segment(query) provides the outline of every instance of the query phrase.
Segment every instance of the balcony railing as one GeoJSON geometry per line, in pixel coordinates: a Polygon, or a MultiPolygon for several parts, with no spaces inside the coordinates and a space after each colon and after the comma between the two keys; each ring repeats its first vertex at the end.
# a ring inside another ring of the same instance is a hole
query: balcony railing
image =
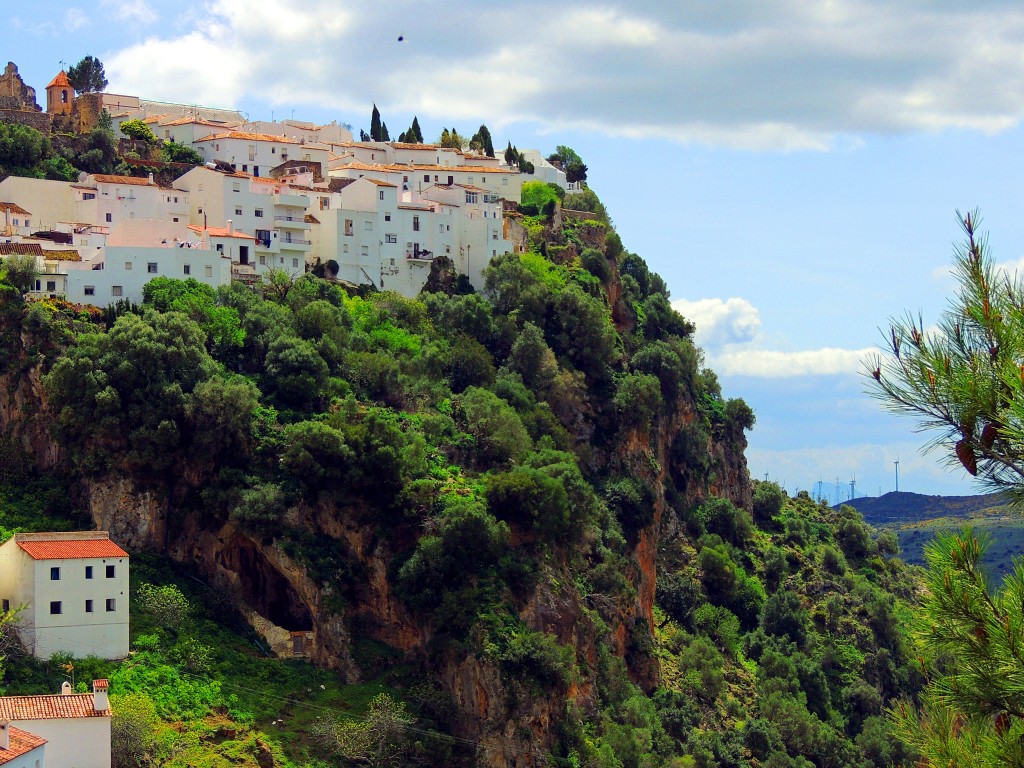
{"type": "Polygon", "coordinates": [[[283,238],[278,240],[282,246],[287,245],[311,245],[311,241],[306,239],[296,238],[283,238]]]}
{"type": "Polygon", "coordinates": [[[279,215],[275,215],[274,218],[275,221],[281,221],[292,222],[305,223],[304,216],[302,217],[279,215]]]}
{"type": "Polygon", "coordinates": [[[436,257],[434,253],[428,250],[416,249],[418,250],[406,250],[406,257],[408,260],[419,261],[431,261],[436,257]]]}

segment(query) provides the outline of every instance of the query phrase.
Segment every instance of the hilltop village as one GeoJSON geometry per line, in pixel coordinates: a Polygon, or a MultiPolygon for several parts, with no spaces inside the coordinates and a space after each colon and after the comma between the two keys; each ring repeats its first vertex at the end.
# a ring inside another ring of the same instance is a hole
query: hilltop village
{"type": "Polygon", "coordinates": [[[82,172],[74,182],[10,176],[0,182],[0,255],[34,255],[39,275],[29,295],[103,307],[120,301],[141,302],[143,286],[154,277],[192,278],[215,288],[235,280],[252,284],[277,269],[293,278],[311,270],[324,277],[413,297],[420,292],[438,258],[477,289],[482,288],[482,270],[495,256],[523,249],[526,237],[517,215],[523,182],[540,181],[568,190],[581,186],[534,150],[517,151],[514,157],[495,157],[492,150],[407,141],[354,141],[351,131],[339,124],[318,125],[300,121],[247,121],[239,111],[151,101],[142,97],[99,92],[78,95],[62,69],[45,88],[45,112],[35,102],[35,89],[25,85],[12,62],[0,78],[0,120],[85,135],[105,121],[118,137],[117,152],[140,176],[82,172]],[[153,161],[154,149],[169,145],[193,163],[153,161]]]}

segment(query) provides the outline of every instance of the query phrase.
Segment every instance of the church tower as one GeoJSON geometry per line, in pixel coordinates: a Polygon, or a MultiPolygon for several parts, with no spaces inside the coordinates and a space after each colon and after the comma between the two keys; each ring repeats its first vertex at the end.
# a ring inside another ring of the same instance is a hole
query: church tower
{"type": "Polygon", "coordinates": [[[75,92],[68,79],[66,72],[62,69],[46,88],[47,96],[47,113],[67,115],[71,114],[75,96],[75,92]]]}

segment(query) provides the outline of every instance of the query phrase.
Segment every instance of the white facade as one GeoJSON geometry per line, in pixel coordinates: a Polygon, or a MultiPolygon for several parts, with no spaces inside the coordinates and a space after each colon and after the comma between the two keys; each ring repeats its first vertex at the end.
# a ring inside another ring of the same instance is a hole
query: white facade
{"type": "Polygon", "coordinates": [[[290,160],[302,160],[318,162],[326,169],[330,152],[327,147],[306,143],[289,137],[236,131],[227,131],[194,140],[193,146],[208,160],[218,160],[229,164],[236,170],[257,177],[269,175],[270,169],[290,160]]]}
{"type": "Polygon", "coordinates": [[[45,230],[55,230],[59,222],[76,221],[77,207],[74,190],[69,182],[45,180],[21,177],[10,176],[0,182],[0,200],[13,203],[31,212],[31,226],[34,231],[45,230]]]}
{"type": "Polygon", "coordinates": [[[526,160],[533,164],[534,168],[533,180],[538,180],[548,183],[556,184],[565,190],[569,190],[571,185],[567,182],[566,175],[562,170],[549,163],[539,151],[534,149],[520,150],[520,155],[526,160]]]}
{"type": "Polygon", "coordinates": [[[18,627],[27,649],[37,658],[46,659],[59,650],[69,652],[78,657],[93,655],[109,659],[124,658],[128,652],[129,605],[128,588],[129,556],[111,540],[106,532],[78,532],[74,533],[19,533],[0,547],[0,594],[4,610],[23,607],[17,618],[18,627]]]}

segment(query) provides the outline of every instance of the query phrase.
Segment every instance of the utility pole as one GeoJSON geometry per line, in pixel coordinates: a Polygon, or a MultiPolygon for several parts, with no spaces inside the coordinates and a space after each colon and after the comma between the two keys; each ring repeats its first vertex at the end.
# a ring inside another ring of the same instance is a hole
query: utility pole
{"type": "Polygon", "coordinates": [[[899,459],[894,461],[895,467],[895,478],[896,484],[895,489],[898,494],[899,490],[899,459]]]}

